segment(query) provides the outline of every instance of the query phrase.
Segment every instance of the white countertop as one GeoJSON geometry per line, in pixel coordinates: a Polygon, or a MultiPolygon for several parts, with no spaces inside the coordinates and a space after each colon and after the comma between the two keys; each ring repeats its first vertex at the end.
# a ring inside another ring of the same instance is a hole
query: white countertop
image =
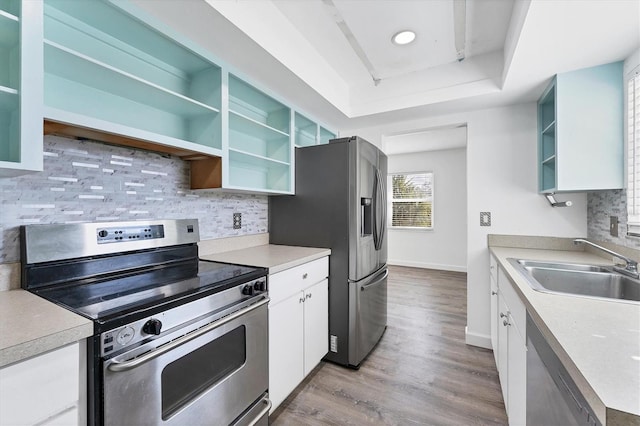
{"type": "Polygon", "coordinates": [[[332,254],[330,249],[277,245],[267,244],[236,250],[200,256],[202,259],[228,263],[232,263],[251,266],[268,268],[270,275],[332,254]]]}
{"type": "Polygon", "coordinates": [[[612,263],[606,259],[584,252],[527,249],[500,247],[490,247],[506,274],[510,277],[533,319],[545,335],[576,383],[601,419],[606,417],[607,424],[621,424],[640,423],[640,304],[611,301],[544,293],[533,290],[519,272],[508,262],[507,258],[540,260],[607,265],[612,263]],[[577,370],[579,377],[573,377],[577,370]]]}
{"type": "Polygon", "coordinates": [[[37,355],[86,338],[93,334],[93,322],[88,320],[25,290],[0,291],[0,367],[37,355]]]}

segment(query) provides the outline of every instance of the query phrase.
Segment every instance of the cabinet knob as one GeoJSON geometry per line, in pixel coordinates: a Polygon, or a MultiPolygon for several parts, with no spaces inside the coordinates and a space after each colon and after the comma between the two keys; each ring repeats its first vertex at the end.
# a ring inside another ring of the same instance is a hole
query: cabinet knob
{"type": "Polygon", "coordinates": [[[299,303],[304,303],[305,299],[304,297],[303,297],[299,299],[299,303]]]}
{"type": "Polygon", "coordinates": [[[500,314],[500,318],[506,318],[507,316],[507,315],[501,312],[500,314]]]}
{"type": "Polygon", "coordinates": [[[505,326],[509,326],[511,325],[506,319],[504,320],[503,321],[503,325],[505,326]]]}
{"type": "Polygon", "coordinates": [[[492,295],[497,295],[497,292],[493,291],[491,291],[491,295],[494,296],[492,295]]]}
{"type": "Polygon", "coordinates": [[[312,297],[312,294],[310,293],[306,295],[306,298],[309,299],[312,297]]]}
{"type": "Polygon", "coordinates": [[[308,273],[304,273],[302,277],[303,279],[307,279],[308,275],[308,273]]]}

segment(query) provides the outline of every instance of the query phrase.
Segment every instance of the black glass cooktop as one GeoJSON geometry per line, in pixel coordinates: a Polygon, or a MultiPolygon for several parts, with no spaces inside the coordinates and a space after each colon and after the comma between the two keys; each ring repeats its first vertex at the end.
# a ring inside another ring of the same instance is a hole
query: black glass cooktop
{"type": "Polygon", "coordinates": [[[256,278],[267,275],[265,269],[200,260],[200,261],[135,271],[129,271],[118,276],[101,277],[96,279],[84,279],[69,285],[56,285],[30,289],[37,294],[88,318],[95,320],[103,320],[185,299],[191,299],[205,294],[211,294],[256,278]]]}

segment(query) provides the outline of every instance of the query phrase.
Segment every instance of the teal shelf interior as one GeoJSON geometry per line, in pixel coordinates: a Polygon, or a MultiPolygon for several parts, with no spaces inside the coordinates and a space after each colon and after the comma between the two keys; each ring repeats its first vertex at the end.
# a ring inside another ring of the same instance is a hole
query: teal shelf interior
{"type": "Polygon", "coordinates": [[[130,74],[141,80],[219,110],[221,106],[221,68],[210,62],[112,5],[101,1],[49,0],[45,4],[45,14],[44,27],[45,39],[119,70],[123,73],[130,74]]]}
{"type": "Polygon", "coordinates": [[[556,189],[556,161],[555,157],[547,159],[548,160],[541,164],[541,191],[550,191],[556,189]]]}
{"type": "Polygon", "coordinates": [[[290,183],[290,169],[288,165],[259,158],[239,152],[230,150],[229,155],[229,182],[232,187],[243,189],[251,189],[269,191],[287,192],[291,190],[290,183]]]}
{"type": "Polygon", "coordinates": [[[16,17],[20,17],[20,13],[21,9],[20,4],[20,0],[0,0],[0,10],[16,17]]]}
{"type": "Polygon", "coordinates": [[[320,138],[319,143],[321,144],[325,144],[329,143],[329,140],[336,138],[336,134],[333,133],[322,127],[320,127],[320,138]]]}
{"type": "Polygon", "coordinates": [[[299,147],[311,146],[317,144],[317,139],[318,125],[314,122],[310,120],[302,115],[296,112],[294,120],[295,130],[295,145],[299,147]]]}
{"type": "MultiPolygon", "coordinates": [[[[8,109],[3,108],[5,100],[2,94],[0,92],[0,161],[13,162],[20,162],[20,116],[18,108],[8,109]]],[[[7,102],[10,104],[13,102],[7,102]]],[[[17,98],[15,102],[17,103],[17,98]]]]}
{"type": "Polygon", "coordinates": [[[240,79],[230,74],[229,77],[229,109],[233,112],[251,119],[288,135],[290,131],[290,108],[279,102],[248,84],[240,79]]]}
{"type": "Polygon", "coordinates": [[[266,157],[287,163],[290,161],[290,140],[289,136],[265,126],[246,117],[230,112],[229,117],[229,148],[247,152],[259,156],[266,157]]]}
{"type": "Polygon", "coordinates": [[[556,153],[555,134],[542,134],[541,139],[541,160],[548,158],[556,153]]]}
{"type": "Polygon", "coordinates": [[[542,131],[556,121],[555,112],[555,86],[553,86],[546,95],[547,96],[543,97],[539,103],[539,111],[540,127],[542,131]]]}
{"type": "Polygon", "coordinates": [[[15,89],[19,89],[19,81],[20,41],[20,21],[14,16],[0,13],[0,86],[9,87],[15,89]]]}

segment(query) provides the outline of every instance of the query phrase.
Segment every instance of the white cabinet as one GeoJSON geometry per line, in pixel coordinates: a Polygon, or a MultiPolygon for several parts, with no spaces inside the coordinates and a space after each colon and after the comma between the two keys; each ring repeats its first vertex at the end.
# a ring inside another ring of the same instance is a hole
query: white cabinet
{"type": "Polygon", "coordinates": [[[510,425],[525,425],[526,419],[526,309],[505,273],[499,266],[492,255],[491,257],[490,267],[491,279],[491,339],[505,405],[510,425]]]}
{"type": "Polygon", "coordinates": [[[86,383],[83,366],[86,364],[83,347],[79,343],[75,343],[5,367],[0,370],[0,425],[79,425],[86,423],[85,403],[86,383]]]}
{"type": "Polygon", "coordinates": [[[328,256],[269,276],[269,292],[271,300],[269,306],[269,391],[273,412],[305,377],[313,370],[328,350],[328,256]]]}

